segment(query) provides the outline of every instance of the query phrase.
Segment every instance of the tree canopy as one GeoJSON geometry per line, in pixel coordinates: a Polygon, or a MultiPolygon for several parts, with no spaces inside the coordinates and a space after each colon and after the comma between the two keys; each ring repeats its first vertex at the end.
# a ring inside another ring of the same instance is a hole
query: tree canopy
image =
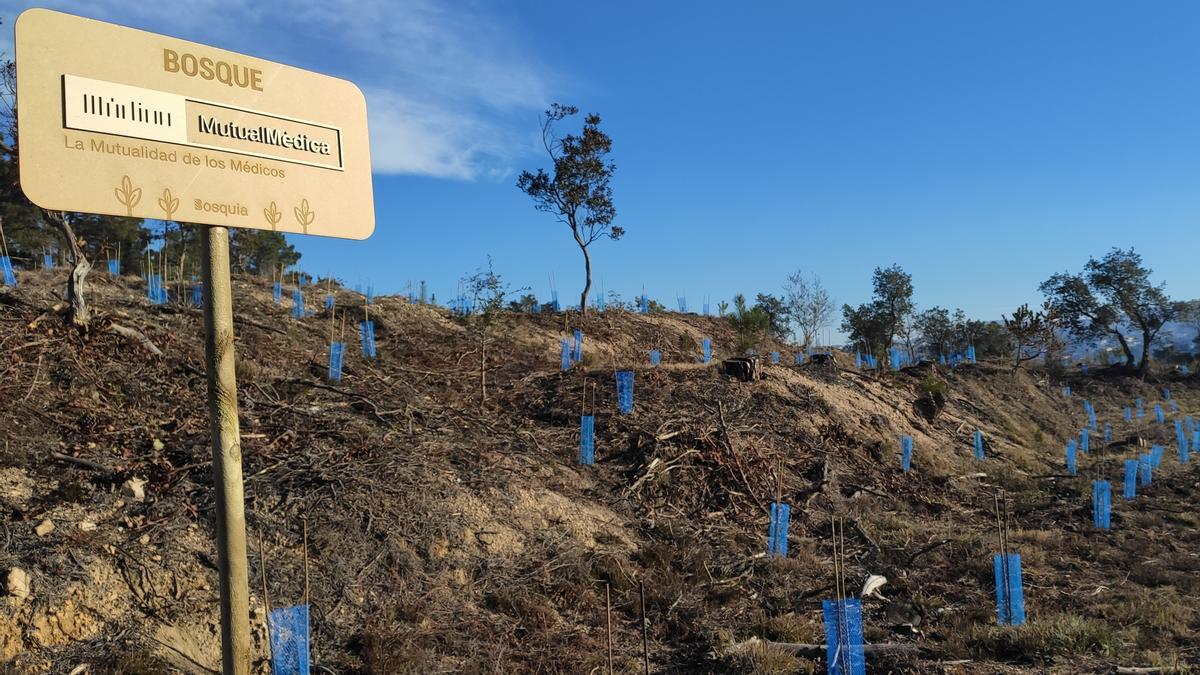
{"type": "Polygon", "coordinates": [[[867,350],[880,355],[886,354],[893,344],[897,335],[902,333],[914,310],[912,278],[898,264],[887,268],[875,268],[872,279],[873,291],[873,300],[854,308],[849,305],[843,305],[843,317],[842,330],[849,334],[851,340],[863,344],[867,350]]]}
{"type": "Polygon", "coordinates": [[[1127,365],[1144,371],[1148,366],[1154,340],[1163,326],[1177,315],[1179,308],[1166,294],[1165,284],[1154,285],[1150,278],[1152,271],[1144,265],[1141,256],[1132,249],[1115,248],[1100,259],[1090,258],[1081,273],[1066,272],[1054,274],[1038,287],[1046,297],[1046,303],[1073,337],[1080,340],[1115,339],[1122,351],[1127,365]],[[1140,338],[1141,348],[1140,360],[1133,351],[1135,338],[1140,338]]]}

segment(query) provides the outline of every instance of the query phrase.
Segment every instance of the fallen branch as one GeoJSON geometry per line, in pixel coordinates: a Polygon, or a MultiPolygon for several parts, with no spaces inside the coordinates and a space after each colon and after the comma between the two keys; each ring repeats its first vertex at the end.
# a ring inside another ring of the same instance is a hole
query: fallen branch
{"type": "Polygon", "coordinates": [[[27,325],[27,329],[32,330],[36,329],[44,319],[65,312],[67,308],[66,303],[57,303],[41,314],[27,325]]]}
{"type": "Polygon", "coordinates": [[[626,491],[627,495],[638,490],[645,481],[649,479],[660,462],[660,458],[656,457],[650,462],[642,476],[637,479],[626,491]]]}
{"type": "Polygon", "coordinates": [[[80,466],[94,470],[109,473],[114,473],[113,469],[103,464],[89,460],[68,455],[56,452],[51,452],[50,457],[58,461],[74,464],[80,466]]]}
{"type": "Polygon", "coordinates": [[[107,330],[138,343],[145,349],[156,356],[163,356],[163,352],[156,346],[141,332],[135,329],[114,323],[109,323],[107,330]]]}
{"type": "Polygon", "coordinates": [[[905,566],[911,566],[917,558],[930,552],[946,544],[951,540],[943,539],[942,540],[931,542],[917,551],[911,556],[908,559],[905,566]]]}
{"type": "MultiPolygon", "coordinates": [[[[306,386],[311,388],[324,390],[336,393],[343,396],[357,399],[371,407],[373,416],[382,423],[388,423],[384,416],[397,414],[403,410],[381,411],[378,406],[369,398],[361,394],[313,381],[295,378],[286,378],[278,381],[282,384],[296,384],[306,386]]],[[[295,410],[294,406],[288,406],[276,401],[277,405],[295,410]]]]}
{"type": "MultiPolygon", "coordinates": [[[[827,646],[823,644],[789,643],[752,638],[730,646],[731,651],[741,653],[764,648],[771,648],[786,652],[798,657],[817,658],[824,657],[827,653],[827,646]]],[[[921,647],[915,644],[893,643],[881,643],[877,644],[863,644],[863,651],[865,656],[888,654],[916,654],[921,652],[921,647]]]]}
{"type": "Polygon", "coordinates": [[[234,316],[234,323],[247,325],[267,331],[276,333],[282,335],[287,335],[287,331],[282,329],[257,322],[242,317],[234,316]]]}
{"type": "Polygon", "coordinates": [[[852,483],[847,483],[845,487],[849,487],[886,499],[893,499],[895,495],[888,495],[864,486],[852,483]]]}
{"type": "Polygon", "coordinates": [[[671,461],[666,463],[662,463],[660,458],[654,458],[646,467],[645,471],[626,491],[626,495],[630,494],[639,490],[644,482],[653,477],[660,476],[680,466],[682,459],[692,454],[699,454],[698,450],[693,449],[685,452],[675,458],[671,461]],[[661,468],[657,470],[661,463],[661,468]]]}
{"type": "Polygon", "coordinates": [[[724,437],[736,467],[744,485],[752,498],[756,502],[761,503],[761,502],[747,478],[738,452],[735,445],[733,436],[725,419],[723,405],[719,400],[717,408],[718,412],[719,427],[724,437]]]}
{"type": "Polygon", "coordinates": [[[1174,514],[1182,514],[1188,512],[1185,510],[1178,510],[1154,505],[1149,503],[1145,503],[1140,505],[1142,509],[1152,511],[1162,512],[1174,514]]]}
{"type": "MultiPolygon", "coordinates": [[[[287,331],[276,327],[264,324],[240,316],[234,315],[234,323],[247,325],[278,334],[283,335],[287,335],[287,331]]],[[[203,317],[203,310],[191,307],[173,307],[167,306],[161,308],[160,311],[172,313],[203,317]]]]}

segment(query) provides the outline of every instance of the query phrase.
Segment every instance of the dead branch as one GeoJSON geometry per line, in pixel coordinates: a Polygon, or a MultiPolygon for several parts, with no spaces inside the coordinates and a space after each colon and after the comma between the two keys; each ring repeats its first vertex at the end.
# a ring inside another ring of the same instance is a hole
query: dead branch
{"type": "Polygon", "coordinates": [[[113,469],[103,464],[89,460],[68,455],[56,452],[51,452],[50,457],[58,461],[74,464],[80,466],[94,470],[109,473],[116,473],[113,469]]]}
{"type": "MultiPolygon", "coordinates": [[[[764,648],[771,648],[787,652],[797,657],[818,658],[824,657],[827,653],[827,646],[823,644],[791,643],[770,641],[757,638],[752,638],[730,646],[730,651],[737,653],[745,653],[764,648]]],[[[916,654],[921,652],[921,647],[915,644],[893,643],[882,643],[878,644],[863,644],[864,656],[873,656],[885,654],[916,654]]]]}
{"type": "Polygon", "coordinates": [[[114,323],[109,323],[107,330],[137,343],[149,352],[156,356],[163,356],[163,352],[141,332],[135,329],[114,323]]]}
{"type": "Polygon", "coordinates": [[[725,419],[723,407],[723,402],[718,401],[718,415],[720,428],[743,483],[752,498],[756,503],[761,501],[751,485],[746,475],[738,453],[734,445],[734,441],[725,419]]]}

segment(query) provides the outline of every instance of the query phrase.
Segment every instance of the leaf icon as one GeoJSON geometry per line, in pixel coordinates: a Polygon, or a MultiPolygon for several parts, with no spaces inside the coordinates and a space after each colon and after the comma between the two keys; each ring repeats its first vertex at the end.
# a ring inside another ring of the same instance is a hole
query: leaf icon
{"type": "Polygon", "coordinates": [[[282,217],[282,213],[278,209],[276,202],[272,201],[269,205],[269,207],[263,210],[265,218],[271,226],[272,231],[276,230],[276,227],[282,217]]]}
{"type": "Polygon", "coordinates": [[[294,208],[294,213],[298,222],[301,225],[303,233],[308,234],[308,228],[315,220],[315,212],[311,210],[307,199],[303,199],[300,206],[294,208]]]}
{"type": "Polygon", "coordinates": [[[120,186],[114,189],[114,193],[118,201],[127,208],[127,216],[133,216],[132,210],[140,201],[142,190],[134,187],[131,180],[128,175],[122,177],[120,186]]]}
{"type": "MultiPolygon", "coordinates": [[[[173,196],[169,188],[164,190],[162,197],[158,201],[158,205],[166,214],[165,220],[173,220],[173,215],[179,207],[179,199],[173,196]]],[[[140,197],[140,190],[138,190],[139,195],[140,197]]]]}

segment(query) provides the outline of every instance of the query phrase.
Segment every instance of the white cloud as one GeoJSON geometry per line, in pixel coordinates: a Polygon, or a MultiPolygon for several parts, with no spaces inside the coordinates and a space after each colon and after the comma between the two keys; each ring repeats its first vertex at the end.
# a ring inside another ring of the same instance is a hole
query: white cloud
{"type": "Polygon", "coordinates": [[[369,107],[373,165],[376,172],[410,173],[464,179],[495,176],[497,171],[506,176],[507,170],[501,168],[505,159],[510,158],[515,148],[492,124],[469,114],[461,113],[448,106],[424,103],[388,90],[365,89],[369,107]]]}
{"type": "MultiPolygon", "coordinates": [[[[407,173],[459,179],[494,179],[510,176],[515,161],[530,150],[529,135],[547,101],[550,75],[523,50],[520,30],[471,2],[434,3],[430,0],[301,0],[240,4],[204,0],[131,3],[126,0],[68,0],[44,3],[51,8],[202,42],[343,77],[358,83],[367,95],[374,170],[378,173],[407,173]]],[[[0,16],[10,23],[26,4],[0,0],[0,16]]]]}

